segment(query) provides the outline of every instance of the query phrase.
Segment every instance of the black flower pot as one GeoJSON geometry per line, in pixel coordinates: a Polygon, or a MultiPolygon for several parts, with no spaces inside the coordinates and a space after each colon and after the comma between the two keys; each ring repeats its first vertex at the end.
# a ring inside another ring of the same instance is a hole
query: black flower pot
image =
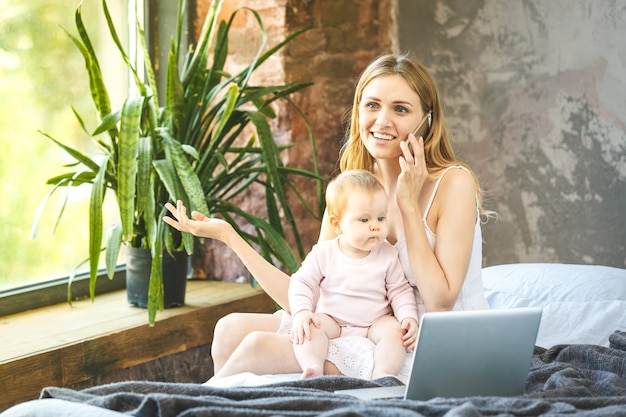
{"type": "MultiPolygon", "coordinates": [[[[126,281],[127,297],[128,303],[147,309],[148,299],[148,292],[151,269],[152,256],[150,250],[147,249],[124,246],[126,258],[126,281]]],[[[163,276],[164,308],[169,308],[184,305],[185,298],[188,268],[188,256],[186,252],[175,252],[173,257],[168,253],[164,251],[163,258],[163,276]]]]}

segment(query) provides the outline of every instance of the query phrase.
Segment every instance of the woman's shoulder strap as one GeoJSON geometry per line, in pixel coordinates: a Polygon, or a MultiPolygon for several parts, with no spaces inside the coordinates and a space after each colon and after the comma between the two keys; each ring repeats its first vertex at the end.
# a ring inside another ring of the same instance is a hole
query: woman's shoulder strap
{"type": "Polygon", "coordinates": [[[445,175],[452,169],[461,169],[469,173],[470,173],[468,169],[461,165],[455,165],[447,167],[443,170],[441,174],[437,179],[431,195],[423,215],[423,221],[425,222],[440,184],[445,175]]]}

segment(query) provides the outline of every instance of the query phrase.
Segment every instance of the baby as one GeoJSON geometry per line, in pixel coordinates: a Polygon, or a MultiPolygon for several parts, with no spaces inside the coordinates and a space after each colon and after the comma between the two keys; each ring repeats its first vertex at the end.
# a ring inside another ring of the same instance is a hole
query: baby
{"type": "Polygon", "coordinates": [[[372,379],[398,374],[404,364],[406,347],[411,348],[415,343],[418,325],[415,295],[404,274],[395,248],[385,240],[389,231],[386,219],[388,208],[388,200],[382,185],[372,173],[362,170],[349,170],[340,174],[330,182],[326,191],[326,201],[328,220],[337,237],[330,240],[318,242],[304,260],[300,269],[292,275],[289,290],[289,301],[293,322],[291,334],[295,356],[302,369],[302,379],[323,375],[323,366],[327,353],[329,339],[345,336],[361,336],[369,338],[375,345],[372,379]],[[315,297],[319,292],[319,299],[315,303],[315,297]]]}

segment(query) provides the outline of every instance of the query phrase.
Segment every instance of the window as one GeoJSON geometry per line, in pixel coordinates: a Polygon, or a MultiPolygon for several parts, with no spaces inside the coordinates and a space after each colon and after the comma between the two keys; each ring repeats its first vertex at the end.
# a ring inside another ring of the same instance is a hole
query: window
{"type": "MultiPolygon", "coordinates": [[[[77,146],[84,143],[83,151],[89,153],[96,151],[73,114],[72,105],[84,119],[87,130],[93,131],[97,124],[89,92],[88,80],[81,54],[63,29],[76,36],[74,15],[78,2],[74,0],[0,0],[0,117],[0,185],[4,203],[0,215],[0,291],[68,276],[82,262],[86,260],[88,251],[88,235],[87,230],[89,189],[78,187],[70,193],[65,212],[53,234],[53,229],[63,191],[57,191],[47,205],[35,239],[30,239],[31,228],[41,201],[50,189],[47,179],[62,172],[65,155],[64,151],[38,131],[42,131],[63,142],[77,146]]],[[[83,2],[82,14],[85,25],[100,57],[113,108],[119,106],[128,89],[129,76],[115,46],[110,39],[100,2],[83,2]]],[[[124,43],[129,38],[128,0],[107,0],[108,6],[121,39],[124,43]]],[[[109,194],[109,206],[107,222],[116,222],[117,209],[113,196],[109,194]]]]}

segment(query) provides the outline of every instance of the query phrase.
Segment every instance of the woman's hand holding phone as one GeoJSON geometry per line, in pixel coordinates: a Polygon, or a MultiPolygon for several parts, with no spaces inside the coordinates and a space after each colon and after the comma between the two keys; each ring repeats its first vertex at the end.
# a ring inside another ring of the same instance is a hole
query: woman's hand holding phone
{"type": "Polygon", "coordinates": [[[431,112],[428,112],[413,133],[404,141],[400,143],[402,154],[399,158],[400,167],[402,171],[398,177],[397,189],[396,196],[399,208],[408,207],[412,205],[418,206],[417,198],[428,174],[424,152],[424,141],[429,129],[429,123],[426,123],[431,112]]]}

